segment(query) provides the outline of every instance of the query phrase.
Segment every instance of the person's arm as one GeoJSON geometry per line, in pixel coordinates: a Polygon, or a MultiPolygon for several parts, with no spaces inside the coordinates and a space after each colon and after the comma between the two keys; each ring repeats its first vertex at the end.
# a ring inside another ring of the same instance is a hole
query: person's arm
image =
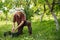
{"type": "Polygon", "coordinates": [[[13,22],[12,27],[12,32],[15,32],[15,22],[13,22]]]}
{"type": "Polygon", "coordinates": [[[17,26],[18,27],[14,29],[16,30],[24,24],[24,21],[20,21],[22,22],[17,26]]]}
{"type": "Polygon", "coordinates": [[[21,18],[21,22],[17,27],[17,28],[14,29],[16,30],[23,25],[25,20],[26,20],[26,15],[22,13],[21,18]]]}
{"type": "Polygon", "coordinates": [[[12,32],[15,32],[15,25],[16,19],[16,15],[14,14],[12,26],[12,32]]]}

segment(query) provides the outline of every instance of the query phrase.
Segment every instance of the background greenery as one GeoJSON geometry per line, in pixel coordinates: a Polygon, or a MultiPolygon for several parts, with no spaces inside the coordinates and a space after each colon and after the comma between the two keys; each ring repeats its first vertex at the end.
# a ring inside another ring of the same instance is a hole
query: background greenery
{"type": "Polygon", "coordinates": [[[0,39],[3,40],[60,40],[60,0],[0,0],[0,39]],[[12,38],[11,36],[4,37],[3,34],[3,33],[7,31],[11,31],[12,26],[12,22],[14,13],[14,9],[17,8],[21,7],[21,4],[24,9],[26,16],[27,20],[31,21],[32,25],[32,32],[33,32],[31,36],[30,36],[28,32],[28,28],[25,26],[23,31],[24,33],[25,34],[18,36],[20,37],[16,37],[12,38]],[[58,24],[58,25],[57,26],[57,24],[58,24]],[[58,28],[58,29],[57,30],[57,28],[58,28]]]}

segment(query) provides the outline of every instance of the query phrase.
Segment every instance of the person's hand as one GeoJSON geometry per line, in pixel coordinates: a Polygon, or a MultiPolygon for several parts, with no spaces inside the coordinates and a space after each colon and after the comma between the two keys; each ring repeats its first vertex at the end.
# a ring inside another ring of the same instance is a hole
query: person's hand
{"type": "Polygon", "coordinates": [[[12,31],[13,32],[15,32],[15,28],[13,26],[12,31]]]}
{"type": "Polygon", "coordinates": [[[16,31],[18,29],[18,25],[17,28],[16,26],[14,30],[16,31]]]}

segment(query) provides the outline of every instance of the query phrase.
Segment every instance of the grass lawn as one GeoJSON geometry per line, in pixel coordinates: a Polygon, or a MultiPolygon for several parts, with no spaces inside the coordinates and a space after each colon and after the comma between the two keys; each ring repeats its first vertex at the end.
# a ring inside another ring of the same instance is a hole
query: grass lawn
{"type": "Polygon", "coordinates": [[[22,35],[21,35],[18,37],[11,38],[10,36],[4,37],[3,34],[5,31],[11,31],[12,26],[11,22],[7,23],[7,24],[6,26],[5,21],[0,21],[0,39],[3,40],[60,40],[60,31],[56,31],[56,27],[54,21],[49,21],[37,22],[32,22],[32,32],[33,32],[31,36],[29,36],[28,29],[25,25],[23,32],[25,33],[22,35]]]}

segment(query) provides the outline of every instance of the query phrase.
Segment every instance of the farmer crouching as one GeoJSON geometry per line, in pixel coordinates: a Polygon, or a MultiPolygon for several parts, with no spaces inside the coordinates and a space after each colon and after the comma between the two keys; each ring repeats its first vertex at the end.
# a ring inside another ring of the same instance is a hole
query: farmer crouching
{"type": "MultiPolygon", "coordinates": [[[[26,26],[28,27],[29,35],[33,34],[32,33],[32,31],[31,22],[30,22],[26,20],[26,16],[23,10],[21,9],[16,9],[16,11],[13,18],[13,23],[12,32],[9,33],[12,34],[13,38],[14,36],[18,36],[23,33],[23,27],[26,26]],[[17,24],[15,24],[17,21],[18,26],[16,28],[15,25],[17,24]],[[16,32],[14,31],[19,30],[16,32]]],[[[6,34],[5,32],[4,36],[6,34]]]]}

